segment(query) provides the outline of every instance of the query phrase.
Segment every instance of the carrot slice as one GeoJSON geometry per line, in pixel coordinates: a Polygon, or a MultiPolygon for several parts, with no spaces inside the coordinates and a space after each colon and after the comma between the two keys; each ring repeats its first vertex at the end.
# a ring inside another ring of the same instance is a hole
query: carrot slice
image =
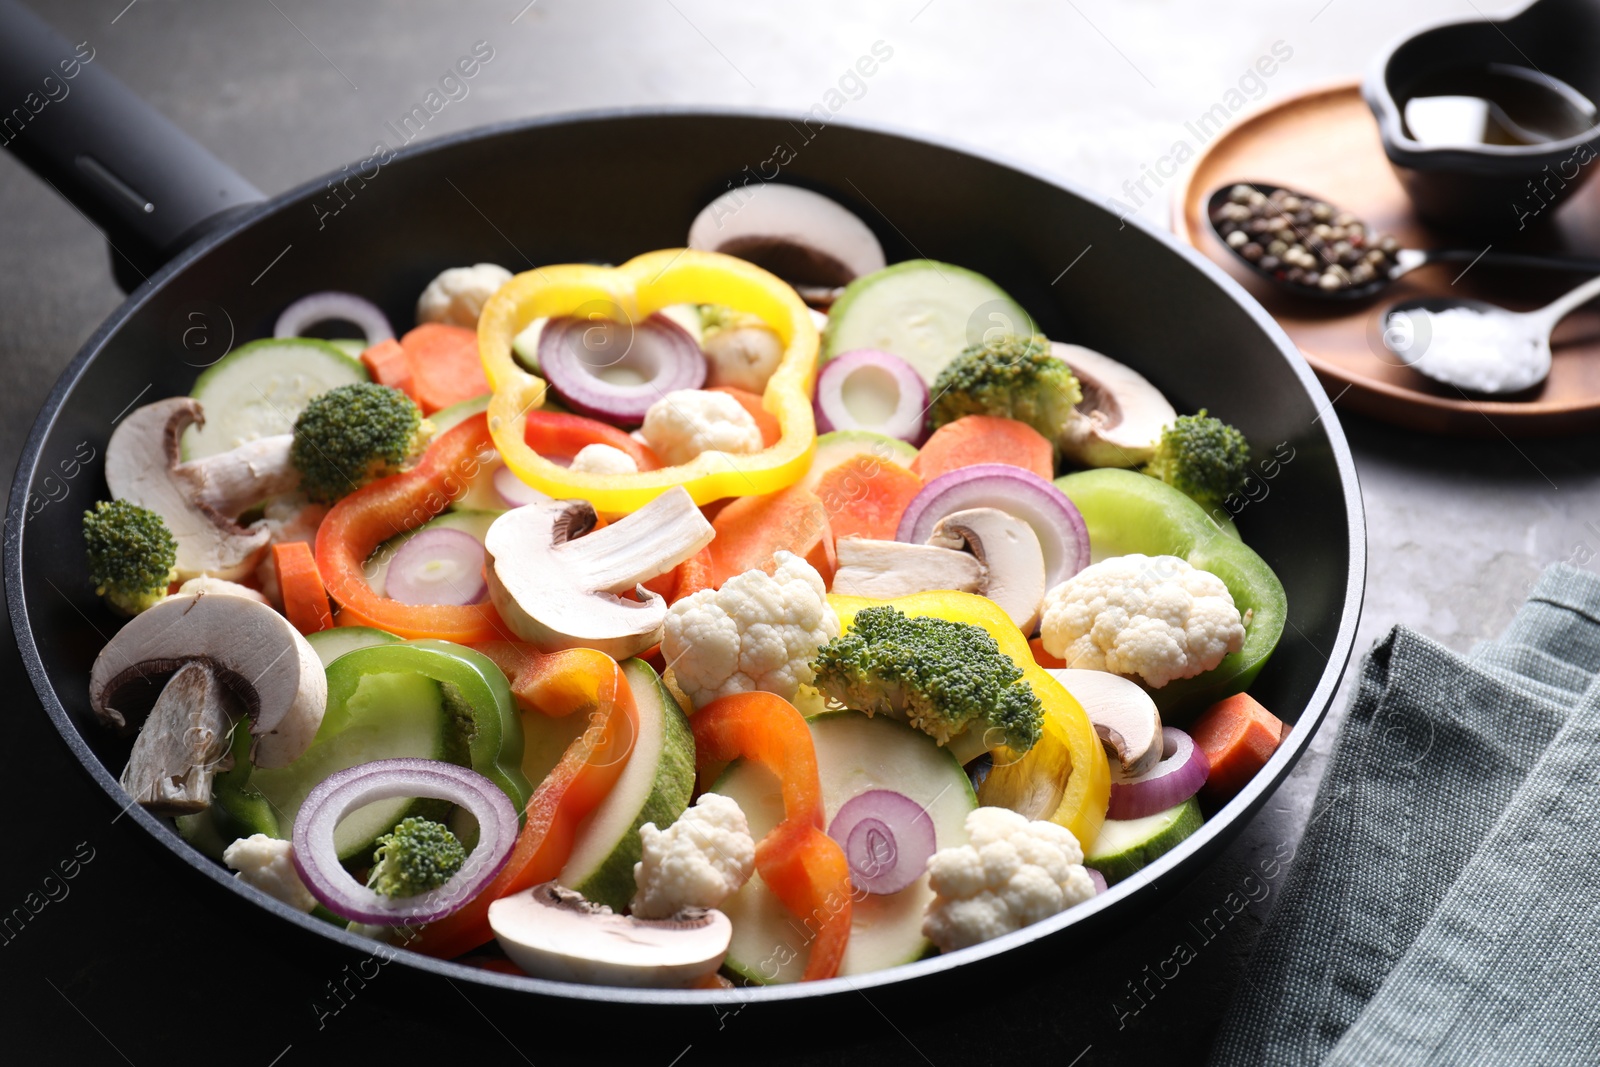
{"type": "Polygon", "coordinates": [[[1027,424],[1003,417],[970,414],[943,425],[929,437],[909,467],[926,482],[958,468],[980,464],[998,463],[1021,467],[1050,480],[1054,475],[1052,445],[1044,436],[1027,424]]]}
{"type": "Polygon", "coordinates": [[[1035,660],[1038,665],[1047,669],[1059,669],[1066,667],[1065,661],[1047,652],[1043,647],[1042,638],[1036,637],[1028,641],[1035,660]]]}
{"type": "Polygon", "coordinates": [[[409,362],[412,379],[412,394],[426,414],[490,392],[479,354],[476,331],[468,328],[427,322],[401,337],[400,344],[409,362]]]}
{"type": "Polygon", "coordinates": [[[918,475],[898,464],[881,461],[874,456],[864,454],[853,457],[825,472],[819,480],[815,491],[826,509],[835,539],[853,535],[882,540],[894,540],[903,512],[923,487],[923,481],[918,475]]]}
{"type": "Polygon", "coordinates": [[[770,447],[778,442],[782,435],[781,428],[775,416],[765,409],[761,395],[735,387],[727,386],[710,387],[708,391],[723,393],[733,397],[753,418],[762,435],[764,447],[770,447]]]}
{"type": "Polygon", "coordinates": [[[331,605],[310,545],[302,540],[273,544],[272,551],[286,617],[304,635],[333,627],[331,605]]]}
{"type": "Polygon", "coordinates": [[[1210,775],[1201,791],[1204,798],[1213,803],[1221,803],[1238,793],[1272,756],[1282,739],[1285,724],[1247,693],[1238,693],[1212,705],[1196,720],[1190,732],[1194,741],[1205,753],[1211,765],[1210,775]]]}
{"type": "Polygon", "coordinates": [[[524,439],[529,446],[546,458],[571,459],[587,445],[604,444],[621,450],[632,458],[641,472],[659,469],[661,465],[653,451],[627,433],[613,426],[578,415],[540,409],[527,413],[524,439]]]}
{"type": "Polygon", "coordinates": [[[402,391],[416,399],[413,393],[413,379],[409,358],[399,342],[391,338],[365,349],[360,358],[373,382],[402,391]]]}
{"type": "Polygon", "coordinates": [[[719,588],[727,579],[753,569],[773,570],[775,553],[783,549],[805,558],[830,583],[837,563],[826,509],[815,494],[796,485],[774,493],[738,498],[721,510],[712,525],[716,536],[704,552],[706,565],[705,587],[719,588]]]}
{"type": "Polygon", "coordinates": [[[769,769],[779,781],[785,818],[756,844],[755,864],[765,883],[793,917],[808,921],[822,915],[801,980],[817,980],[835,976],[848,944],[851,926],[852,894],[848,863],[841,847],[824,832],[825,818],[814,744],[804,717],[792,704],[769,692],[749,692],[718,698],[696,713],[691,721],[695,743],[697,771],[702,788],[709,784],[712,770],[736,758],[751,759],[769,769]]]}

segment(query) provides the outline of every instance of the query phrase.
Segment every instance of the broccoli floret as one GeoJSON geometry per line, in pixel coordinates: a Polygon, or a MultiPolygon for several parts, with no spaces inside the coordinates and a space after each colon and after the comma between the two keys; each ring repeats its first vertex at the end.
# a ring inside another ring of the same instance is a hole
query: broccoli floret
{"type": "Polygon", "coordinates": [[[934,617],[909,617],[890,605],[864,608],[855,615],[850,631],[820,648],[813,662],[816,686],[828,699],[869,714],[881,712],[903,719],[943,745],[972,728],[984,732],[994,728],[1014,751],[1028,751],[1039,739],[1043,712],[1039,698],[1023,679],[1023,673],[1000,649],[993,637],[980,626],[934,617]]]}
{"type": "Polygon", "coordinates": [[[1163,429],[1161,441],[1143,472],[1158,478],[1185,493],[1208,510],[1217,509],[1229,495],[1240,491],[1249,472],[1250,448],[1242,433],[1202,409],[1197,415],[1177,417],[1173,424],[1163,429]]]}
{"type": "Polygon", "coordinates": [[[98,593],[115,609],[132,617],[145,610],[166,594],[169,584],[177,579],[176,561],[177,543],[160,514],[124,500],[100,501],[94,510],[83,512],[83,531],[87,549],[89,573],[98,593]]]}
{"type": "Polygon", "coordinates": [[[1054,444],[1082,398],[1081,386],[1067,364],[1050,353],[1049,342],[1042,336],[1021,337],[1007,336],[968,347],[941,370],[935,381],[929,417],[931,430],[969,414],[997,416],[1025,422],[1054,444]]]}
{"type": "Polygon", "coordinates": [[[373,383],[355,383],[334,388],[312,398],[296,420],[290,459],[302,475],[302,488],[312,500],[328,504],[379,478],[399,472],[422,450],[433,430],[414,401],[399,390],[373,383]]]}
{"type": "Polygon", "coordinates": [[[400,822],[392,831],[379,837],[367,883],[368,887],[380,895],[406,897],[436,889],[450,879],[464,864],[467,854],[461,842],[442,824],[425,818],[409,817],[400,822]]]}

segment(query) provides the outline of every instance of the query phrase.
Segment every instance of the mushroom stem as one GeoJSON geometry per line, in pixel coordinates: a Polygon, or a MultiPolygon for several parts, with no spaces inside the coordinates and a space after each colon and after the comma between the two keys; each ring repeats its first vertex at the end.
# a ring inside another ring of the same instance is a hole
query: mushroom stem
{"type": "Polygon", "coordinates": [[[208,664],[193,661],[176,672],[162,690],[135,741],[119,781],[137,803],[156,814],[166,816],[193,814],[207,809],[211,802],[213,776],[230,754],[230,723],[235,718],[225,689],[208,664]]]}
{"type": "Polygon", "coordinates": [[[231,450],[180,464],[173,469],[173,476],[189,483],[192,501],[225,517],[232,518],[271,497],[294,491],[300,485],[300,473],[291,460],[292,434],[281,434],[250,441],[231,450]]]}

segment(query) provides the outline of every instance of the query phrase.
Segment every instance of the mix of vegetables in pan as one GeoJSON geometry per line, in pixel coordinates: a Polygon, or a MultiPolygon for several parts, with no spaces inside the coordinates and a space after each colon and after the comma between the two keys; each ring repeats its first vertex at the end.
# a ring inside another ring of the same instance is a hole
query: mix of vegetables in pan
{"type": "Polygon", "coordinates": [[[768,187],[760,224],[722,230],[739,201],[708,206],[683,250],[652,251],[619,266],[553,265],[516,275],[488,263],[444,270],[420,296],[415,327],[396,338],[382,310],[350,293],[314,293],[285,310],[273,337],[244,345],[202,373],[190,395],[152,402],[120,420],[106,448],[107,499],[83,516],[90,578],[110,611],[129,617],[101,652],[88,683],[94,715],[133,739],[121,781],[132,797],[253,886],[291,908],[422,953],[564,981],[682,987],[803,981],[872,971],[976,944],[1066,912],[1157,859],[1238,792],[1274,753],[1286,727],[1244,692],[1273,652],[1285,620],[1284,588],[1228,518],[1251,461],[1245,436],[1205,411],[1181,415],[1153,383],[1114,357],[1045,338],[1023,308],[984,275],[927,259],[888,264],[873,232],[837,203],[798,188],[768,187]],[[356,340],[302,336],[330,320],[356,326],[356,340]]]}

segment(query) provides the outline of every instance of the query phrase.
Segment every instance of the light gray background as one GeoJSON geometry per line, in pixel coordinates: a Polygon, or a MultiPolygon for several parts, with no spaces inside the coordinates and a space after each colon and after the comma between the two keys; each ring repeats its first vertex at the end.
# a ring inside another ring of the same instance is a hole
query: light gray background
{"type": "MultiPolygon", "coordinates": [[[[954,0],[759,4],[694,0],[339,3],[35,0],[34,8],[72,39],[92,42],[96,59],[269,194],[362,157],[477,39],[497,51],[464,100],[450,104],[427,126],[430,137],[504,119],[616,105],[709,103],[803,110],[818,102],[877,40],[894,52],[838,118],[888,124],[982,148],[1127,202],[1124,187],[1190,135],[1183,126],[1217,103],[1277,41],[1294,53],[1259,89],[1263,100],[1358,73],[1375,48],[1426,19],[1479,15],[1474,0],[1281,0],[975,3],[954,0]]],[[[1358,649],[1398,622],[1462,649],[1499,630],[1542,565],[1564,559],[1585,565],[1600,549],[1594,442],[1438,441],[1347,418],[1368,511],[1370,574],[1358,649]]],[[[129,923],[115,913],[122,879],[163,879],[170,868],[107,820],[41,714],[8,649],[16,743],[3,743],[11,816],[27,823],[22,849],[0,866],[0,911],[13,907],[81,839],[99,849],[67,900],[52,905],[0,952],[0,971],[17,994],[0,1008],[9,1036],[74,1063],[155,1062],[172,1043],[137,1018],[170,1002],[145,981],[166,935],[149,930],[207,904],[192,885],[174,887],[174,912],[129,923]]],[[[1288,784],[1220,861],[1122,942],[1061,965],[1104,974],[1104,996],[1057,1003],[1039,994],[1011,1021],[897,1018],[860,1057],[878,1063],[939,1063],[1041,1054],[1051,1063],[1197,1062],[1282,880],[1281,875],[1138,1014],[1120,1017],[1112,1002],[1154,965],[1267,856],[1288,852],[1306,822],[1344,697],[1288,784]]],[[[7,155],[0,154],[0,444],[7,476],[34,415],[59,370],[117,301],[102,241],[84,219],[7,155]]],[[[317,1062],[341,1039],[310,1033],[304,1007],[322,976],[306,975],[301,988],[281,990],[293,1027],[242,1027],[229,1059],[249,1063],[317,1062]]],[[[344,1038],[389,1017],[375,996],[352,1006],[344,1038]]],[[[464,1021],[462,1041],[510,1057],[500,1037],[464,1021]]],[[[1165,221],[1172,178],[1139,208],[1143,218],[1165,221]]],[[[202,1013],[219,1011],[222,995],[195,989],[184,1003],[202,1013]]],[[[688,1049],[684,1065],[741,1054],[736,1047],[688,1049]]],[[[546,1062],[539,1041],[516,1041],[532,1062],[546,1062]]]]}

